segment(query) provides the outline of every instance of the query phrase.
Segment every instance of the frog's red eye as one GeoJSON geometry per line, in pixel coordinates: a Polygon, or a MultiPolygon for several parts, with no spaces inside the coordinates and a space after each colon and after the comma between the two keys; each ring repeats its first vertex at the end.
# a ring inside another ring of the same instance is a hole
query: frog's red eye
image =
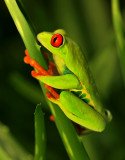
{"type": "Polygon", "coordinates": [[[62,45],[63,43],[63,36],[60,34],[54,34],[51,39],[51,45],[55,47],[58,47],[62,45]]]}

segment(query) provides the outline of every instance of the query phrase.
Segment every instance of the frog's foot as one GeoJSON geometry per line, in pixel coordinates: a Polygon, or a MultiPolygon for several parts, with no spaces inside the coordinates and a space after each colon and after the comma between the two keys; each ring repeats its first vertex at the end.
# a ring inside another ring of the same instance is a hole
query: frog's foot
{"type": "Polygon", "coordinates": [[[52,114],[50,117],[50,120],[54,122],[55,120],[52,114]]]}
{"type": "Polygon", "coordinates": [[[48,65],[49,70],[48,71],[49,75],[53,76],[54,75],[53,70],[55,66],[54,63],[49,61],[49,67],[48,65]]]}
{"type": "Polygon", "coordinates": [[[83,135],[84,128],[78,124],[74,122],[73,123],[74,125],[78,134],[81,135],[83,135]]]}
{"type": "Polygon", "coordinates": [[[30,57],[28,53],[27,49],[25,49],[25,54],[26,56],[24,58],[24,63],[29,64],[30,64],[30,57]]]}
{"type": "MultiPolygon", "coordinates": [[[[49,61],[49,64],[48,69],[49,67],[48,73],[51,75],[53,75],[53,70],[55,66],[54,63],[49,61]]],[[[51,59],[49,57],[49,54],[44,52],[44,56],[47,60],[51,59]]]]}
{"type": "Polygon", "coordinates": [[[53,71],[54,65],[52,62],[49,62],[49,68],[48,66],[49,70],[47,71],[40,66],[35,60],[31,59],[28,53],[27,48],[25,51],[26,56],[24,57],[24,61],[26,64],[30,64],[32,67],[36,68],[37,72],[36,71],[32,71],[31,73],[33,77],[35,77],[41,75],[43,76],[50,75],[52,76],[53,75],[53,71]]]}
{"type": "Polygon", "coordinates": [[[60,105],[60,98],[59,100],[60,96],[52,87],[45,84],[44,83],[44,87],[50,92],[46,92],[46,95],[49,100],[54,103],[58,105],[60,105]]]}
{"type": "Polygon", "coordinates": [[[46,93],[47,98],[52,101],[53,100],[57,100],[61,97],[60,96],[52,87],[45,84],[44,85],[44,86],[49,92],[46,93]]]}

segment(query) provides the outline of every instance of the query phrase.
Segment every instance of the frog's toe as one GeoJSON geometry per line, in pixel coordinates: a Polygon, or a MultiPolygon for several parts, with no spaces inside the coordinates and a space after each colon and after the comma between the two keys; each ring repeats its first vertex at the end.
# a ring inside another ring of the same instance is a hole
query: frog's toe
{"type": "Polygon", "coordinates": [[[26,56],[24,58],[24,63],[29,64],[30,64],[30,60],[31,60],[27,50],[26,48],[25,53],[26,56]]]}
{"type": "Polygon", "coordinates": [[[50,96],[52,94],[55,99],[59,99],[60,96],[52,87],[45,84],[44,83],[45,88],[51,93],[50,96]]]}

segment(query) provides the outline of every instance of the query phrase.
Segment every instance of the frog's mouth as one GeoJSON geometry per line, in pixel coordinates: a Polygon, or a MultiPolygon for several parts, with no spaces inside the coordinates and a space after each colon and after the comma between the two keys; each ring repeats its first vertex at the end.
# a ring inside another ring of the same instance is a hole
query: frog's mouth
{"type": "Polygon", "coordinates": [[[41,32],[43,33],[39,33],[37,36],[37,40],[41,43],[40,44],[46,48],[46,49],[52,53],[52,46],[50,42],[51,40],[52,34],[51,34],[47,32],[41,32]]]}

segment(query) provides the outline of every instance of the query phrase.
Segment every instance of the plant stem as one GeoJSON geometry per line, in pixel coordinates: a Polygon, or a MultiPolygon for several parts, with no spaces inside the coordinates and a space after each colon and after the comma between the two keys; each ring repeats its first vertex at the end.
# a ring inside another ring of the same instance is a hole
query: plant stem
{"type": "Polygon", "coordinates": [[[0,160],[16,160],[14,159],[23,160],[29,160],[33,159],[33,156],[22,147],[24,146],[21,146],[21,145],[10,132],[9,128],[5,125],[1,123],[0,124],[0,160]]]}
{"type": "Polygon", "coordinates": [[[116,42],[118,53],[119,58],[121,67],[121,69],[123,76],[124,86],[125,84],[125,48],[124,37],[124,33],[122,19],[121,12],[120,14],[119,0],[112,0],[112,12],[113,22],[115,33],[116,38],[116,42]]]}
{"type": "MultiPolygon", "coordinates": [[[[62,140],[65,146],[65,148],[71,160],[89,160],[89,158],[87,154],[81,141],[80,141],[72,122],[67,118],[57,105],[53,104],[50,102],[48,102],[49,105],[52,113],[54,116],[57,127],[62,138],[62,140]]],[[[47,67],[47,66],[42,55],[40,50],[40,46],[37,44],[36,39],[33,32],[32,27],[25,18],[18,6],[15,0],[5,0],[5,2],[15,23],[16,26],[21,36],[26,47],[31,58],[37,61],[42,67],[46,69],[47,67]]],[[[41,87],[44,93],[44,95],[46,94],[46,90],[41,82],[40,83],[41,87]]]]}
{"type": "Polygon", "coordinates": [[[45,160],[46,156],[45,157],[46,151],[46,135],[45,128],[44,117],[41,107],[41,105],[37,105],[35,112],[35,156],[34,160],[45,160]]]}

